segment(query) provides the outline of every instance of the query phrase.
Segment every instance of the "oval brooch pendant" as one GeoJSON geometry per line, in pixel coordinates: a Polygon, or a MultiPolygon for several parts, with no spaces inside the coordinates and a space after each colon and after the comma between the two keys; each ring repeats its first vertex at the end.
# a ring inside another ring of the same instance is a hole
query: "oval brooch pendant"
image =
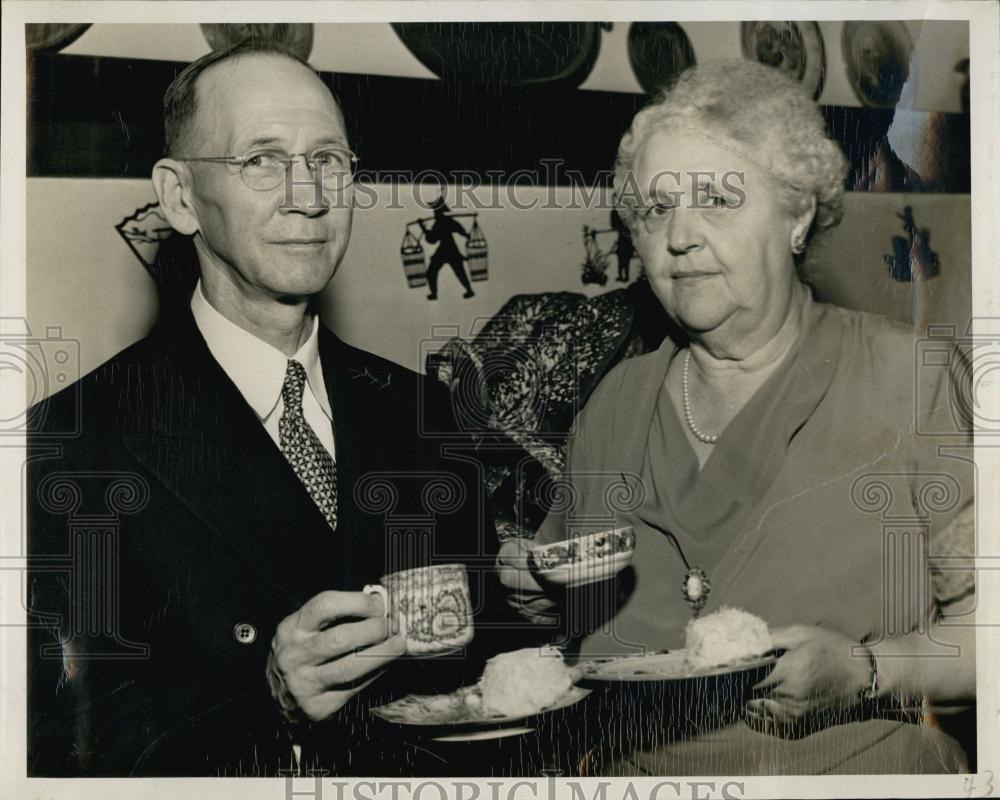
{"type": "Polygon", "coordinates": [[[711,582],[705,570],[697,567],[691,567],[686,572],[683,585],[683,594],[685,599],[696,617],[706,604],[711,589],[711,582]]]}

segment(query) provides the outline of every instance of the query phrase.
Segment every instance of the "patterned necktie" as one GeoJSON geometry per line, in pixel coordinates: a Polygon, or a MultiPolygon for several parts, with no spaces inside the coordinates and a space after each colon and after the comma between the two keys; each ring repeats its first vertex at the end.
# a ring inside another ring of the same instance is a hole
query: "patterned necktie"
{"type": "Polygon", "coordinates": [[[336,466],[332,457],[304,418],[302,402],[307,376],[302,365],[294,360],[289,360],[281,392],[284,408],[279,424],[280,448],[300,480],[326,519],[332,529],[336,529],[337,522],[336,511],[337,503],[336,466]]]}

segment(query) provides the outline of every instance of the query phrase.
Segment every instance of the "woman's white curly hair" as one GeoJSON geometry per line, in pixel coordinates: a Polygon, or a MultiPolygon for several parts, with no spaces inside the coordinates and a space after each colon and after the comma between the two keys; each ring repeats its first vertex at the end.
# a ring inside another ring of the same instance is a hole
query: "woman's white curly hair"
{"type": "Polygon", "coordinates": [[[775,179],[770,181],[782,206],[794,217],[807,211],[815,198],[816,210],[810,233],[835,226],[841,219],[847,161],[837,144],[826,135],[824,121],[816,104],[803,92],[801,85],[778,70],[746,59],[723,59],[710,61],[685,71],[678,80],[635,116],[619,147],[615,166],[614,187],[620,202],[619,213],[625,222],[635,227],[634,189],[626,190],[636,157],[652,134],[673,129],[693,130],[707,138],[732,143],[775,179]]]}

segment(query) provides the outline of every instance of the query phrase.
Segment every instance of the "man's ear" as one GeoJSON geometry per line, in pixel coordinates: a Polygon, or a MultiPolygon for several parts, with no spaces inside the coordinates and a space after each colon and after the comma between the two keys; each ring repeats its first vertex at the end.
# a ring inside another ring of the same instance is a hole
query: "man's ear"
{"type": "Polygon", "coordinates": [[[153,166],[152,177],[153,186],[161,208],[167,220],[174,229],[183,235],[192,235],[198,231],[200,227],[196,211],[191,201],[189,188],[190,182],[190,173],[184,163],[168,158],[162,158],[153,166]]]}

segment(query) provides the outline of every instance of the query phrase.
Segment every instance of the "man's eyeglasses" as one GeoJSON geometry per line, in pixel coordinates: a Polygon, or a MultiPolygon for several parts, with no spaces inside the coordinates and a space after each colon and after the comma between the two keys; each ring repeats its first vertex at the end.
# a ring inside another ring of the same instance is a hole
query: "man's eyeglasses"
{"type": "Polygon", "coordinates": [[[303,156],[314,177],[321,176],[324,185],[329,182],[333,190],[341,190],[353,183],[358,157],[351,151],[345,148],[324,146],[307,153],[290,154],[276,148],[256,148],[239,157],[234,155],[210,157],[178,157],[180,161],[228,164],[239,167],[243,180],[249,188],[258,191],[270,191],[282,185],[296,157],[303,156]]]}

